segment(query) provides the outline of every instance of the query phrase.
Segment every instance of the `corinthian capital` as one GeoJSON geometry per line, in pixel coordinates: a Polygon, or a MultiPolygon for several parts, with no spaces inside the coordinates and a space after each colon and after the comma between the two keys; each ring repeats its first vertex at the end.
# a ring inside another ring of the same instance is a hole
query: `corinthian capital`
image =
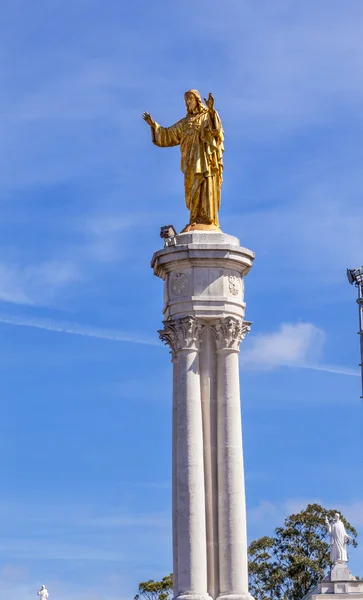
{"type": "Polygon", "coordinates": [[[229,349],[238,351],[241,342],[250,330],[251,323],[242,321],[242,320],[231,317],[227,317],[222,319],[218,319],[216,323],[210,327],[213,332],[216,340],[217,350],[229,349]]]}
{"type": "Polygon", "coordinates": [[[194,317],[185,317],[180,319],[169,321],[164,321],[164,329],[158,331],[161,340],[170,346],[173,358],[177,352],[184,349],[199,350],[200,338],[204,326],[199,320],[194,317]]]}

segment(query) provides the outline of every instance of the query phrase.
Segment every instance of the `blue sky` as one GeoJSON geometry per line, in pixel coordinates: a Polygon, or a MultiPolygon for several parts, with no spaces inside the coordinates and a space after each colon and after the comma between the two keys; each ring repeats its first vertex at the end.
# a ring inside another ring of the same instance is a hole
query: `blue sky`
{"type": "MultiPolygon", "coordinates": [[[[0,25],[1,62],[0,237],[0,600],[12,594],[30,600],[43,582],[57,600],[129,599],[137,592],[137,582],[171,572],[171,489],[170,485],[171,403],[171,368],[168,352],[156,339],[162,318],[162,282],[154,277],[149,265],[153,252],[161,247],[158,227],[171,222],[179,231],[187,221],[178,148],[163,150],[154,147],[140,114],[146,109],[165,126],[184,116],[183,92],[190,88],[213,92],[226,134],[225,171],[220,219],[222,228],[257,253],[254,266],[246,281],[247,316],[254,326],[240,353],[249,539],[270,533],[287,515],[314,500],[341,510],[363,535],[363,415],[358,364],[356,291],[346,283],[345,269],[363,264],[362,164],[363,48],[361,41],[363,6],[361,0],[308,0],[298,3],[287,0],[236,0],[172,3],[165,0],[124,2],[93,0],[16,0],[2,5],[0,25]]],[[[363,576],[363,544],[351,553],[352,572],[363,576]]]]}

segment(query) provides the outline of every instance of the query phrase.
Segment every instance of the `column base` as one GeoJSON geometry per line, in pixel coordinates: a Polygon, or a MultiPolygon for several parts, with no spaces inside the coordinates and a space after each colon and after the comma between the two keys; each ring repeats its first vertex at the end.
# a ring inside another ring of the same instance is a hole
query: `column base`
{"type": "Polygon", "coordinates": [[[254,600],[254,599],[251,594],[248,593],[250,592],[245,592],[247,593],[237,594],[233,593],[229,594],[228,593],[218,596],[217,600],[254,600]]]}
{"type": "Polygon", "coordinates": [[[203,594],[193,593],[182,593],[175,597],[174,596],[174,600],[213,600],[209,594],[207,593],[203,594]]]}

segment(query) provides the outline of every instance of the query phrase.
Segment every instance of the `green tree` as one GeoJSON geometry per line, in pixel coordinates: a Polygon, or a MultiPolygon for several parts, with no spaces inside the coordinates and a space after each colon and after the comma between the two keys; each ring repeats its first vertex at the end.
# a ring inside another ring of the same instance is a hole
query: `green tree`
{"type": "Polygon", "coordinates": [[[173,596],[173,574],[163,577],[161,581],[157,581],[151,580],[144,582],[139,583],[138,592],[134,598],[134,600],[140,600],[140,598],[147,600],[170,600],[173,596]]]}
{"type": "MultiPolygon", "coordinates": [[[[251,543],[249,547],[249,581],[250,591],[256,600],[301,600],[313,586],[323,579],[330,565],[330,556],[325,517],[332,518],[338,510],[327,510],[317,504],[309,504],[306,509],[285,519],[284,526],[276,528],[274,537],[263,537],[251,543]]],[[[353,538],[352,545],[357,546],[356,538],[358,533],[342,515],[341,517],[347,531],[353,538]]]]}

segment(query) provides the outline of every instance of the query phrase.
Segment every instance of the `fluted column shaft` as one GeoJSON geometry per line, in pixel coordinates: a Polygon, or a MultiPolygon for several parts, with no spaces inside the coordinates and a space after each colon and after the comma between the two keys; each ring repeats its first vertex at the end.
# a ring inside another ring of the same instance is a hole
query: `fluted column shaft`
{"type": "Polygon", "coordinates": [[[219,591],[219,563],[218,540],[218,493],[217,444],[217,358],[214,338],[211,329],[207,326],[204,333],[200,357],[201,385],[202,415],[203,419],[204,470],[205,482],[206,541],[207,545],[207,558],[208,592],[212,598],[216,598],[219,591]]]}
{"type": "Polygon", "coordinates": [[[218,462],[218,521],[219,543],[219,580],[220,585],[219,600],[240,600],[250,597],[248,593],[248,570],[246,516],[240,402],[239,373],[239,363],[238,359],[239,345],[248,329],[238,320],[230,318],[218,320],[214,328],[217,349],[218,405],[218,444],[217,448],[218,462]]]}
{"type": "Polygon", "coordinates": [[[173,504],[173,539],[175,546],[174,569],[177,568],[175,597],[185,600],[195,600],[208,599],[207,590],[207,563],[203,447],[203,435],[199,359],[200,334],[203,327],[197,320],[191,317],[165,322],[165,329],[160,332],[160,337],[172,347],[175,373],[174,378],[174,401],[176,408],[173,418],[174,422],[173,460],[176,476],[173,480],[174,499],[173,504]]]}
{"type": "Polygon", "coordinates": [[[177,483],[177,409],[178,397],[177,393],[178,383],[178,363],[176,353],[172,351],[173,375],[173,395],[172,418],[172,513],[173,517],[172,526],[173,552],[173,583],[174,597],[176,598],[178,594],[178,531],[176,519],[173,518],[177,513],[178,498],[177,483]]]}
{"type": "Polygon", "coordinates": [[[206,594],[207,590],[206,555],[205,504],[203,455],[202,419],[199,374],[199,359],[197,350],[181,349],[178,353],[179,378],[178,383],[177,456],[177,468],[178,506],[177,510],[178,548],[178,595],[195,593],[206,594]]]}

